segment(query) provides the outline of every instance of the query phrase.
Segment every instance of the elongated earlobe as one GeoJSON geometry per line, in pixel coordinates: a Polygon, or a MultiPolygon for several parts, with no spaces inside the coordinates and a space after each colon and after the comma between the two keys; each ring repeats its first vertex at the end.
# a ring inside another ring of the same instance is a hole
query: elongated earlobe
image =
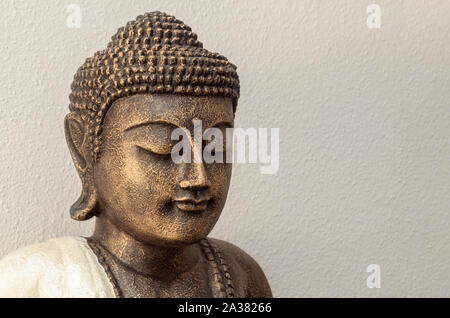
{"type": "Polygon", "coordinates": [[[70,212],[72,219],[79,221],[84,221],[89,219],[93,217],[98,214],[98,193],[95,188],[83,185],[83,189],[82,193],[77,201],[71,206],[70,212]]]}

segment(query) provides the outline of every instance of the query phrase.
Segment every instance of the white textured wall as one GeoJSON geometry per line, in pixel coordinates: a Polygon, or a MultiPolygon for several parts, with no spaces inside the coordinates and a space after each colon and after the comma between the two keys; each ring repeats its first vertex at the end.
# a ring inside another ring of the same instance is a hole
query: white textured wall
{"type": "Polygon", "coordinates": [[[213,234],[236,244],[254,256],[266,272],[276,297],[332,296],[450,296],[450,89],[450,1],[297,1],[293,0],[173,1],[28,1],[1,1],[0,141],[0,257],[23,245],[62,235],[89,235],[94,222],[78,223],[69,219],[69,207],[79,196],[80,185],[65,145],[62,120],[67,112],[69,88],[74,73],[84,59],[105,46],[110,36],[127,21],[146,11],[160,10],[173,14],[191,26],[208,49],[221,52],[238,66],[243,90],[237,115],[237,125],[243,127],[280,127],[280,171],[274,176],[260,175],[257,166],[235,166],[230,195],[222,217],[213,234]],[[366,6],[372,2],[378,3],[382,10],[382,29],[372,31],[366,27],[366,6]],[[82,10],[81,30],[66,28],[66,5],[79,2],[82,10]],[[367,265],[380,264],[382,273],[382,289],[367,289],[365,282],[367,265]]]}

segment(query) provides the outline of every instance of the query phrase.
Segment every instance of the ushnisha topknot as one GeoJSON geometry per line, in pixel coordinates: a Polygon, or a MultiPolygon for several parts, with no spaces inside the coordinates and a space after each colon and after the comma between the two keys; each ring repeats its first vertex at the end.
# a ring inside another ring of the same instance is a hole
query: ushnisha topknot
{"type": "Polygon", "coordinates": [[[139,93],[181,94],[197,96],[214,96],[231,97],[235,111],[240,91],[239,78],[236,71],[236,66],[231,63],[223,56],[217,53],[213,53],[203,48],[203,44],[197,40],[197,36],[190,27],[174,17],[161,12],[151,12],[139,16],[133,21],[128,22],[125,27],[120,28],[105,49],[95,53],[93,57],[88,58],[76,73],[71,87],[72,91],[70,95],[70,112],[80,112],[87,122],[89,129],[89,141],[92,145],[94,161],[98,159],[100,151],[102,124],[106,113],[113,102],[117,99],[139,93]]]}

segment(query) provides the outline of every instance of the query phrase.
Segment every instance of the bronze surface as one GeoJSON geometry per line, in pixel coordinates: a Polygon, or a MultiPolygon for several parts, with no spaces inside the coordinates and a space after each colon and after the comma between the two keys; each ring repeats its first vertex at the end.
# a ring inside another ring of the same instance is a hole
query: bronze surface
{"type": "MultiPolygon", "coordinates": [[[[232,244],[207,238],[217,221],[225,204],[231,177],[231,163],[175,163],[170,156],[175,142],[170,137],[174,128],[182,128],[194,135],[194,120],[202,121],[203,130],[214,127],[224,130],[234,125],[234,114],[239,93],[239,84],[235,66],[216,53],[206,52],[191,30],[180,21],[162,13],[149,13],[122,27],[105,52],[96,54],[97,59],[89,59],[75,76],[70,111],[65,120],[66,138],[76,168],[81,178],[83,189],[79,200],[72,206],[71,214],[74,219],[83,220],[96,216],[95,232],[88,241],[106,272],[118,297],[271,297],[271,290],[262,270],[250,256],[232,244]],[[176,89],[176,82],[185,88],[176,89]],[[146,50],[141,49],[144,43],[149,46],[146,50]],[[177,77],[177,68],[181,75],[177,77]],[[156,76],[153,83],[152,74],[156,76]]],[[[199,150],[193,147],[192,154],[199,150]]]]}

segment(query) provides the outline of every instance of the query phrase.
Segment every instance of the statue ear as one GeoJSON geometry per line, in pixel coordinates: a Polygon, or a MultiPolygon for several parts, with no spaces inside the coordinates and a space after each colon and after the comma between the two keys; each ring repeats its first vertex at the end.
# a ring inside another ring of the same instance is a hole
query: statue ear
{"type": "Polygon", "coordinates": [[[69,113],[65,118],[64,124],[66,140],[73,160],[76,168],[81,177],[84,173],[86,169],[87,163],[85,156],[85,152],[83,148],[85,139],[85,129],[81,119],[79,115],[75,113],[69,113]]]}
{"type": "Polygon", "coordinates": [[[75,166],[80,176],[82,183],[82,192],[79,199],[71,206],[70,212],[72,219],[80,221],[87,220],[96,215],[98,211],[98,192],[92,184],[88,169],[88,161],[86,157],[85,144],[86,131],[82,120],[78,114],[74,113],[69,113],[65,118],[65,133],[68,146],[75,166]]]}

